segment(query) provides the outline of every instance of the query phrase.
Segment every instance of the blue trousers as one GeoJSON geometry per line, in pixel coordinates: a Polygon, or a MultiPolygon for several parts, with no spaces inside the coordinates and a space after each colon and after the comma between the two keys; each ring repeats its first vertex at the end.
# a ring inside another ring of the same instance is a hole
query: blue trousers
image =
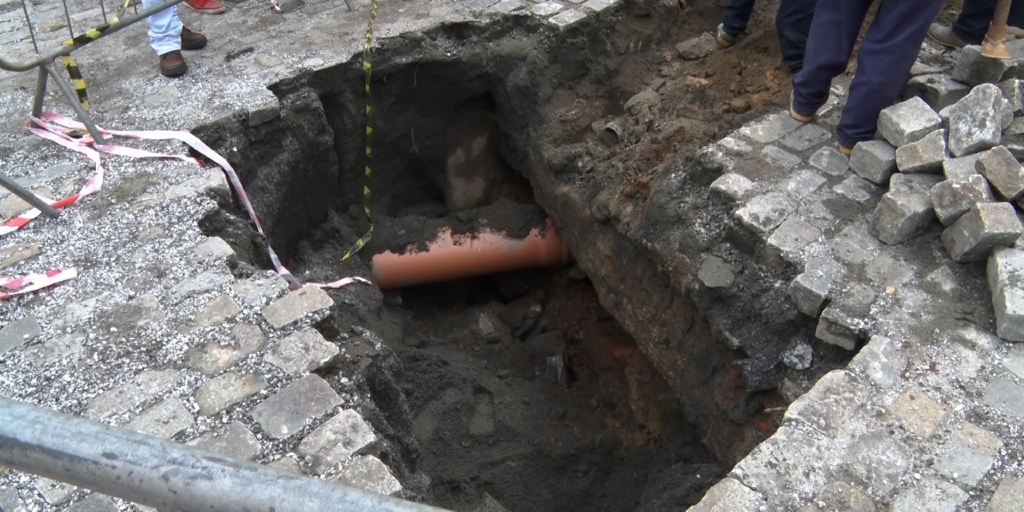
{"type": "MultiPolygon", "coordinates": [[[[802,68],[807,40],[817,0],[782,0],[776,14],[776,26],[784,61],[788,66],[791,72],[795,74],[802,68]]],[[[732,0],[722,22],[724,30],[729,36],[736,37],[746,30],[757,0],[732,0]]]]}
{"type": "MultiPolygon", "coordinates": [[[[997,0],[964,0],[963,9],[952,27],[954,33],[966,43],[974,45],[980,45],[988,29],[996,8],[997,0]]],[[[1024,2],[1012,1],[1007,24],[1015,27],[1024,28],[1024,2]]]]}
{"type": "MultiPolygon", "coordinates": [[[[945,0],[882,0],[875,17],[866,33],[858,54],[857,69],[837,131],[839,142],[846,147],[874,138],[879,112],[895,101],[905,85],[928,29],[945,0]]],[[[803,70],[794,77],[793,108],[800,114],[813,115],[828,99],[832,79],[845,71],[872,0],[821,0],[815,12],[808,40],[803,70]]]]}

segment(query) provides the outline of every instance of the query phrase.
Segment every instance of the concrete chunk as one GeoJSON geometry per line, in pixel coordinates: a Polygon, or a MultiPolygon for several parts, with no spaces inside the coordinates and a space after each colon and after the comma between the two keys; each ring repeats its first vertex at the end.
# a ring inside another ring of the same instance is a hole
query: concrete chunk
{"type": "Polygon", "coordinates": [[[884,195],[874,211],[871,221],[872,233],[881,241],[890,245],[902,243],[910,239],[928,225],[934,217],[935,213],[928,194],[913,190],[892,190],[884,195]]]}
{"type": "Polygon", "coordinates": [[[941,240],[947,251],[954,260],[960,263],[984,260],[994,247],[1010,247],[1024,231],[1013,207],[1007,203],[978,203],[942,233],[941,240]]]}
{"type": "Polygon", "coordinates": [[[858,142],[854,147],[849,162],[850,167],[858,176],[880,185],[888,183],[890,177],[896,170],[896,148],[884,141],[878,140],[858,142]]]}
{"type": "Polygon", "coordinates": [[[906,173],[921,173],[942,172],[943,163],[948,156],[945,134],[945,130],[939,129],[926,135],[919,140],[899,147],[896,151],[896,165],[899,171],[906,173]]]}
{"type": "Polygon", "coordinates": [[[283,297],[266,306],[262,311],[263,315],[272,326],[279,329],[295,322],[307,316],[326,311],[333,305],[332,299],[320,288],[311,284],[307,284],[302,289],[294,290],[283,297]]]}
{"type": "Polygon", "coordinates": [[[986,179],[980,175],[976,174],[965,178],[954,180],[946,180],[936,185],[931,189],[930,196],[937,217],[944,226],[950,226],[977,203],[996,201],[986,179]]]}
{"type": "Polygon", "coordinates": [[[948,141],[950,152],[958,157],[982,151],[999,145],[1002,132],[1002,118],[998,111],[1003,100],[1002,92],[993,84],[984,84],[975,88],[965,97],[949,108],[949,132],[948,141]]]}
{"type": "Polygon", "coordinates": [[[980,154],[976,166],[977,171],[983,175],[1001,196],[1011,201],[1016,199],[1024,193],[1024,169],[1007,149],[1001,145],[980,154]]]}
{"type": "Polygon", "coordinates": [[[878,120],[878,132],[891,144],[897,148],[917,141],[941,127],[941,120],[937,114],[925,101],[918,97],[913,97],[907,100],[884,109],[880,112],[878,120]]]}

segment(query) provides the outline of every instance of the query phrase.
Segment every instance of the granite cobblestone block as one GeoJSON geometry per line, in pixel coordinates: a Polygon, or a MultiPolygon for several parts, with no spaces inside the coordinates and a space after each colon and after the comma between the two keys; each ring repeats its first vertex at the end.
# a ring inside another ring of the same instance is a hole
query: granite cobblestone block
{"type": "Polygon", "coordinates": [[[325,339],[317,330],[309,328],[290,335],[282,340],[265,355],[265,361],[283,370],[290,375],[296,376],[310,372],[324,365],[340,352],[338,347],[325,339]]]}
{"type": "Polygon", "coordinates": [[[347,409],[341,411],[311,433],[299,444],[298,452],[313,458],[312,468],[315,472],[322,473],[326,471],[336,464],[347,460],[353,455],[362,453],[376,442],[376,436],[370,426],[353,410],[347,409]]]}
{"type": "Polygon", "coordinates": [[[986,58],[981,55],[981,46],[975,45],[964,46],[961,51],[950,74],[953,79],[971,86],[976,86],[980,84],[994,84],[1008,79],[1014,76],[1017,71],[1017,64],[1012,60],[986,58]]]}
{"type": "Polygon", "coordinates": [[[356,458],[342,471],[338,478],[338,482],[347,485],[383,495],[394,495],[402,490],[401,484],[391,473],[387,466],[377,458],[371,455],[364,455],[356,458]]]}
{"type": "Polygon", "coordinates": [[[968,486],[975,486],[984,476],[995,462],[1003,443],[996,435],[970,423],[963,423],[959,431],[954,433],[949,441],[936,459],[935,467],[943,476],[968,486]]]}
{"type": "Polygon", "coordinates": [[[1007,149],[1001,145],[980,154],[976,164],[976,170],[987,179],[995,190],[1005,199],[1012,201],[1024,194],[1024,169],[1007,149]]]}
{"type": "Polygon", "coordinates": [[[252,409],[251,415],[255,421],[259,423],[268,434],[277,439],[284,439],[299,432],[309,422],[327,413],[336,406],[341,405],[343,401],[327,382],[315,375],[308,375],[293,382],[252,409]]]}
{"type": "Polygon", "coordinates": [[[842,176],[850,169],[849,158],[841,153],[835,148],[826,146],[816,151],[809,159],[809,163],[813,166],[832,176],[842,176]]]}
{"type": "Polygon", "coordinates": [[[748,196],[753,189],[754,185],[752,181],[741,175],[734,173],[726,173],[715,180],[710,187],[711,191],[720,195],[733,201],[741,201],[748,196]]]}
{"type": "Polygon", "coordinates": [[[259,441],[241,422],[233,421],[219,431],[208,432],[185,444],[203,450],[242,460],[252,460],[261,452],[261,445],[259,441]]]}
{"type": "Polygon", "coordinates": [[[961,82],[955,80],[947,74],[928,74],[916,76],[910,79],[905,90],[905,96],[918,95],[937,112],[957,102],[970,92],[971,87],[961,82]]]}
{"type": "Polygon", "coordinates": [[[989,258],[987,265],[987,278],[991,295],[996,321],[996,333],[999,337],[1009,341],[1019,342],[1024,341],[1024,252],[1016,249],[996,248],[989,258]]]}
{"type": "Polygon", "coordinates": [[[950,226],[976,204],[984,202],[994,202],[995,198],[986,179],[980,175],[976,174],[965,178],[946,180],[937,184],[931,189],[930,198],[938,220],[945,226],[950,226]]]}
{"type": "Polygon", "coordinates": [[[899,244],[905,242],[913,237],[927,226],[936,217],[929,195],[915,190],[904,189],[890,191],[884,195],[874,211],[871,220],[872,233],[881,241],[889,245],[899,244]]]}
{"type": "Polygon", "coordinates": [[[786,194],[775,192],[771,192],[751,199],[746,205],[735,212],[733,216],[745,226],[761,236],[765,237],[784,221],[786,217],[796,209],[797,203],[786,194]]]}
{"type": "Polygon", "coordinates": [[[1008,203],[978,203],[942,233],[941,240],[947,251],[954,260],[961,263],[984,260],[994,248],[1011,246],[1021,235],[1024,231],[1013,207],[1008,203]]]}
{"type": "Polygon", "coordinates": [[[1002,93],[995,85],[985,84],[974,88],[969,94],[955,104],[948,108],[949,124],[948,143],[950,152],[955,156],[959,157],[982,151],[999,145],[1002,132],[1002,117],[997,113],[1003,99],[1002,93]]]}
{"type": "Polygon", "coordinates": [[[896,157],[896,148],[887,142],[879,140],[873,140],[856,143],[849,159],[849,166],[857,175],[874,183],[881,185],[888,183],[890,176],[897,170],[896,157]]]}
{"type": "Polygon", "coordinates": [[[199,408],[199,413],[208,416],[215,414],[233,405],[246,399],[267,387],[267,382],[264,376],[257,374],[246,374],[228,373],[205,382],[195,393],[195,401],[199,408]]]}
{"type": "Polygon", "coordinates": [[[913,143],[941,128],[942,122],[937,113],[922,99],[916,96],[886,108],[880,112],[878,120],[878,132],[884,139],[897,148],[913,143]]]}
{"type": "Polygon", "coordinates": [[[828,257],[818,257],[808,261],[803,272],[792,281],[788,289],[788,294],[800,312],[813,318],[818,317],[821,313],[830,297],[832,292],[845,275],[846,270],[843,265],[828,257]]]}
{"type": "Polygon", "coordinates": [[[974,154],[963,157],[948,159],[943,162],[943,175],[948,180],[955,180],[968,177],[979,174],[976,167],[980,154],[974,154]]]}
{"type": "Polygon", "coordinates": [[[329,310],[333,305],[332,299],[320,288],[314,285],[308,284],[301,289],[292,291],[283,297],[273,302],[262,310],[264,318],[275,328],[279,329],[296,322],[302,318],[329,310]]]}
{"type": "Polygon", "coordinates": [[[896,148],[896,167],[900,172],[909,173],[921,173],[942,172],[943,164],[948,155],[945,133],[944,129],[938,129],[913,142],[896,148]]]}

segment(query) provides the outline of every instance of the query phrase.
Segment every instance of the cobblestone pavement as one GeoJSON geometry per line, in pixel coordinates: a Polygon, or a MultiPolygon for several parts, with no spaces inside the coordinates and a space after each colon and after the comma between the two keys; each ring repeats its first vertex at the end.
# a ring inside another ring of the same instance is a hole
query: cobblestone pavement
{"type": "MultiPolygon", "coordinates": [[[[312,372],[330,359],[364,357],[377,336],[361,328],[327,340],[310,326],[359,294],[377,293],[359,284],[329,293],[310,287],[292,292],[276,275],[238,265],[225,241],[203,236],[197,222],[228,199],[227,185],[218,169],[199,169],[183,162],[147,162],[109,157],[104,193],[64,212],[59,222],[40,219],[23,231],[7,236],[0,250],[0,271],[9,276],[60,267],[78,267],[79,279],[38,294],[0,304],[0,395],[290,470],[402,496],[402,486],[379,457],[380,436],[358,412],[366,398],[346,375],[327,381],[312,372]]],[[[781,259],[805,266],[792,295],[804,312],[821,318],[821,337],[852,349],[864,335],[870,338],[847,369],[830,373],[786,411],[783,426],[711,490],[696,510],[1017,510],[1024,497],[1021,420],[1024,415],[1024,349],[996,338],[984,263],[957,264],[948,255],[935,226],[899,245],[880,242],[872,230],[872,216],[887,190],[860,175],[834,149],[833,133],[844,88],[837,86],[835,102],[813,124],[800,125],[778,112],[753,122],[704,151],[729,168],[764,164],[789,171],[778,181],[753,182],[734,172],[712,185],[724,200],[735,201],[736,216],[781,259]]],[[[277,115],[279,107],[268,86],[306,71],[342,63],[361,51],[367,3],[361,0],[352,14],[341,0],[284,0],[284,13],[270,12],[268,2],[230,2],[226,15],[204,17],[181,8],[185,24],[210,36],[210,48],[186,54],[192,71],[180,81],[161,78],[141,24],[78,51],[99,125],[124,129],[189,129],[228,116],[241,116],[252,124],[277,115]]],[[[64,195],[75,191],[92,171],[83,159],[23,132],[35,75],[0,74],[0,154],[5,172],[43,195],[64,195]]],[[[467,2],[382,2],[376,35],[394,36],[447,22],[518,13],[546,18],[561,27],[612,6],[611,0],[525,2],[521,0],[471,0],[467,2]]],[[[136,506],[52,481],[0,468],[0,508],[6,510],[125,510],[136,506]]],[[[32,49],[18,1],[0,0],[0,56],[18,59],[32,49]]],[[[43,40],[53,45],[67,36],[61,2],[46,0],[28,4],[43,40]]],[[[103,16],[95,3],[72,1],[75,27],[96,24],[103,16]]],[[[941,73],[920,73],[917,82],[935,85],[925,91],[968,91],[941,73]]],[[[0,213],[5,217],[25,206],[0,191],[0,213]]],[[[795,366],[808,356],[797,348],[791,359],[795,366]]],[[[152,149],[175,151],[177,146],[153,142],[152,149]]],[[[60,99],[51,94],[48,103],[60,108],[60,99]]]]}

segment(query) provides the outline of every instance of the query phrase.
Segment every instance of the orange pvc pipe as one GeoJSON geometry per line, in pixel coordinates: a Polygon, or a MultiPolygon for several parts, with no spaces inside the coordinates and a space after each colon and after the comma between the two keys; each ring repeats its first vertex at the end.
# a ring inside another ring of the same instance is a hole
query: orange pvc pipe
{"type": "Polygon", "coordinates": [[[570,262],[573,258],[551,218],[547,218],[545,230],[539,227],[533,229],[526,238],[516,239],[487,228],[476,233],[461,235],[453,235],[450,228],[442,228],[435,240],[429,242],[427,250],[410,250],[400,255],[389,251],[372,256],[372,274],[380,289],[391,289],[531,267],[559,265],[570,262]]]}

